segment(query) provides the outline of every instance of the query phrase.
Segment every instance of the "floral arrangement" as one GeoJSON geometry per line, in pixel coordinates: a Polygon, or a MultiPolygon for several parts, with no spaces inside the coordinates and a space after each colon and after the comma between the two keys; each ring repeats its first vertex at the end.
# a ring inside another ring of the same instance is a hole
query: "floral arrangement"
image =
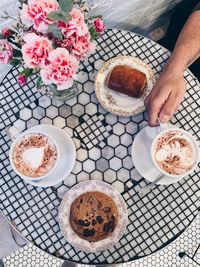
{"type": "MultiPolygon", "coordinates": [[[[38,90],[47,86],[54,86],[59,91],[72,87],[73,83],[77,78],[77,73],[80,62],[88,57],[90,53],[94,52],[95,48],[95,44],[94,40],[103,33],[105,27],[103,22],[101,16],[91,17],[89,14],[89,10],[84,0],[19,0],[20,6],[20,13],[11,28],[4,28],[0,35],[0,63],[10,64],[15,66],[19,65],[23,65],[24,69],[20,74],[18,78],[18,83],[23,86],[32,74],[38,73],[38,78],[36,84],[38,90]]],[[[11,18],[6,11],[3,17],[5,19],[11,18]]]]}

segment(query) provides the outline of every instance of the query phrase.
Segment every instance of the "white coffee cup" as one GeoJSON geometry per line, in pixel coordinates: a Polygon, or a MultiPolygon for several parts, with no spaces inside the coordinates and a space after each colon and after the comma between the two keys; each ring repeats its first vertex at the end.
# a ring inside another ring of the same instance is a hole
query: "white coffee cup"
{"type": "Polygon", "coordinates": [[[182,129],[178,128],[168,128],[161,131],[161,132],[157,134],[153,141],[151,145],[151,158],[156,168],[163,174],[169,177],[174,178],[183,178],[193,172],[197,166],[199,162],[200,157],[199,148],[197,143],[192,135],[186,131],[182,129]],[[171,174],[160,167],[156,161],[155,156],[155,147],[159,138],[165,134],[172,131],[177,131],[184,134],[187,139],[187,141],[191,144],[193,151],[195,154],[195,158],[194,163],[190,170],[187,171],[183,174],[171,174]]]}
{"type": "Polygon", "coordinates": [[[59,160],[60,158],[60,150],[58,145],[56,141],[51,135],[50,133],[42,132],[44,131],[32,130],[31,128],[23,132],[20,132],[16,127],[12,126],[8,131],[10,136],[13,141],[9,153],[9,157],[10,163],[13,169],[21,178],[29,181],[33,180],[35,181],[47,178],[56,168],[59,160]],[[43,175],[38,177],[30,177],[23,174],[17,169],[13,161],[13,156],[12,158],[13,153],[13,149],[14,149],[16,144],[20,142],[21,139],[30,134],[41,134],[48,137],[49,140],[55,145],[57,153],[57,157],[55,162],[53,166],[50,171],[43,175]]]}

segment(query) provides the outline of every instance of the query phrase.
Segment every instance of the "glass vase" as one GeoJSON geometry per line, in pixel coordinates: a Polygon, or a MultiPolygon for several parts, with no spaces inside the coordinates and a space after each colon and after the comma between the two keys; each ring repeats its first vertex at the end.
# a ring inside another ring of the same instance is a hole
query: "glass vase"
{"type": "Polygon", "coordinates": [[[74,81],[72,87],[62,90],[57,90],[56,86],[54,85],[50,85],[48,86],[47,95],[48,95],[53,98],[55,97],[57,99],[62,101],[66,101],[69,100],[74,97],[79,93],[79,89],[77,81],[74,81]]]}

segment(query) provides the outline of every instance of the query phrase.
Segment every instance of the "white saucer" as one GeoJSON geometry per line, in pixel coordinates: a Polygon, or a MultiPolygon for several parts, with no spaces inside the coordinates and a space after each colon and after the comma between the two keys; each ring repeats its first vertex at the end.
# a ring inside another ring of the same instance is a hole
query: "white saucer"
{"type": "Polygon", "coordinates": [[[96,77],[95,82],[95,90],[96,96],[102,106],[107,110],[112,113],[116,115],[128,117],[133,116],[145,110],[144,101],[143,103],[144,98],[148,95],[154,85],[155,81],[154,73],[150,66],[143,61],[135,57],[131,56],[118,56],[107,61],[99,70],[96,77]],[[111,70],[118,65],[127,65],[142,72],[146,74],[147,80],[147,85],[145,89],[144,94],[139,98],[130,97],[124,94],[119,93],[108,88],[106,84],[106,80],[111,70]]]}
{"type": "Polygon", "coordinates": [[[75,146],[70,136],[64,131],[58,127],[53,125],[38,125],[33,127],[32,126],[31,130],[40,130],[49,134],[50,133],[54,139],[55,139],[62,151],[60,151],[62,155],[55,170],[47,177],[45,179],[37,180],[38,181],[30,180],[26,180],[26,182],[32,185],[39,187],[47,187],[54,186],[59,183],[61,182],[69,175],[73,168],[75,163],[76,157],[76,151],[75,146]]]}
{"type": "Polygon", "coordinates": [[[58,216],[60,228],[66,240],[74,247],[82,251],[89,252],[87,253],[93,252],[92,253],[106,250],[112,247],[120,240],[123,235],[125,231],[128,220],[128,213],[126,204],[123,198],[116,188],[107,183],[102,181],[92,180],[88,180],[90,181],[85,181],[78,184],[73,187],[67,192],[62,200],[61,204],[59,208],[59,212],[58,216]],[[71,227],[69,219],[70,217],[70,211],[71,205],[76,198],[83,194],[87,192],[92,192],[95,191],[101,192],[111,197],[115,203],[117,207],[118,211],[118,222],[115,229],[109,237],[99,241],[95,242],[90,242],[81,238],[75,233],[71,227]]]}
{"type": "MultiPolygon", "coordinates": [[[[151,158],[151,144],[156,135],[161,131],[160,127],[151,127],[147,126],[140,131],[135,138],[133,142],[132,149],[132,159],[135,167],[140,174],[147,180],[151,182],[155,181],[161,174],[161,173],[154,165],[151,158]]],[[[157,184],[167,185],[170,184],[174,183],[184,178],[183,177],[173,178],[172,178],[165,175],[157,184]]],[[[176,128],[178,128],[177,127],[173,125],[169,125],[169,127],[176,128]]]]}

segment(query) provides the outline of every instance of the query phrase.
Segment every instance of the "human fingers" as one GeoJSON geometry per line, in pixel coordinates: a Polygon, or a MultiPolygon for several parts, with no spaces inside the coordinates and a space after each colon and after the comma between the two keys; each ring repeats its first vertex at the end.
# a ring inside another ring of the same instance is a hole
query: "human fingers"
{"type": "Polygon", "coordinates": [[[148,122],[150,127],[154,127],[158,125],[158,117],[160,112],[161,106],[154,102],[152,103],[151,103],[148,109],[148,122]]]}
{"type": "Polygon", "coordinates": [[[170,94],[170,91],[168,87],[162,87],[162,90],[157,90],[155,94],[152,94],[152,95],[149,101],[148,106],[148,114],[149,126],[153,127],[158,125],[158,118],[161,110],[168,98],[170,94]]]}
{"type": "Polygon", "coordinates": [[[151,92],[144,100],[144,104],[147,109],[148,107],[150,102],[151,96],[151,92]]]}
{"type": "Polygon", "coordinates": [[[179,106],[182,99],[182,95],[180,94],[175,94],[171,93],[162,108],[159,115],[159,119],[161,123],[167,123],[173,116],[175,112],[177,112],[179,106]]]}

